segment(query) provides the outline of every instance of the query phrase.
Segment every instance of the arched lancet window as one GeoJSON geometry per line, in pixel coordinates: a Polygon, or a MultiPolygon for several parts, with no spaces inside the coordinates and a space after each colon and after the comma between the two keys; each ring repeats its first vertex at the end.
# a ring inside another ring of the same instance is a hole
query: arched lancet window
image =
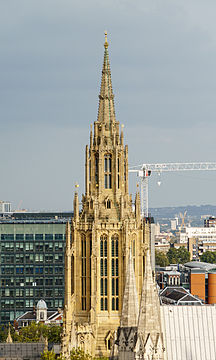
{"type": "Polygon", "coordinates": [[[89,160],[89,181],[91,181],[91,160],[89,160]]]}
{"type": "Polygon", "coordinates": [[[91,270],[92,258],[92,234],[90,234],[89,237],[89,256],[90,254],[89,259],[89,275],[90,275],[89,279],[90,295],[90,309],[91,307],[92,294],[91,289],[91,278],[92,274],[91,270]]]}
{"type": "Polygon", "coordinates": [[[87,265],[86,252],[86,237],[83,233],[81,236],[81,254],[82,262],[81,281],[81,296],[82,310],[86,310],[86,278],[87,274],[86,269],[87,265]]]}
{"type": "Polygon", "coordinates": [[[108,247],[107,241],[107,237],[106,235],[102,235],[100,238],[100,307],[102,311],[104,310],[108,310],[108,282],[107,263],[107,245],[108,247]]]}
{"type": "Polygon", "coordinates": [[[120,187],[120,159],[118,156],[117,165],[117,180],[118,178],[117,184],[118,190],[120,187]]]}
{"type": "Polygon", "coordinates": [[[104,185],[105,189],[111,189],[112,187],[112,156],[110,154],[106,154],[104,157],[104,185]]]}
{"type": "Polygon", "coordinates": [[[135,272],[135,267],[136,263],[135,258],[136,260],[136,234],[134,234],[132,235],[131,246],[132,256],[133,260],[134,270],[135,272]]]}
{"type": "Polygon", "coordinates": [[[108,198],[106,205],[107,209],[111,209],[111,202],[108,198]]]}
{"type": "Polygon", "coordinates": [[[119,249],[119,244],[118,235],[113,235],[111,239],[111,278],[112,298],[112,310],[116,311],[119,310],[119,255],[118,257],[119,249]]]}
{"type": "Polygon", "coordinates": [[[96,154],[95,157],[95,183],[98,184],[98,180],[99,168],[99,161],[98,154],[96,154]]]}

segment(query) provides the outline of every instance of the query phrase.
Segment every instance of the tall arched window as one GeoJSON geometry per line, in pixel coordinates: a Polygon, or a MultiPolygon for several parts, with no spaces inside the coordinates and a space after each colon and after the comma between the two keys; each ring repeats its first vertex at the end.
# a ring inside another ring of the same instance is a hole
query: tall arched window
{"type": "Polygon", "coordinates": [[[117,184],[119,190],[120,187],[120,159],[118,156],[117,165],[117,184]]]}
{"type": "Polygon", "coordinates": [[[106,235],[102,235],[100,238],[100,306],[101,310],[108,310],[108,283],[107,264],[107,237],[106,235]]]}
{"type": "Polygon", "coordinates": [[[89,239],[90,243],[89,241],[89,256],[90,254],[89,259],[89,280],[90,296],[90,309],[91,307],[92,296],[91,287],[91,278],[92,274],[91,270],[92,260],[92,234],[90,234],[89,239]]]}
{"type": "Polygon", "coordinates": [[[87,274],[86,269],[87,265],[86,256],[86,237],[83,233],[81,236],[81,251],[82,265],[81,278],[81,282],[82,294],[81,296],[82,310],[86,310],[86,276],[87,274]]]}
{"type": "Polygon", "coordinates": [[[89,181],[91,181],[91,160],[89,160],[89,181]]]}
{"type": "Polygon", "coordinates": [[[133,260],[134,270],[135,272],[135,267],[136,251],[136,234],[133,234],[132,236],[131,247],[133,260]]]}
{"type": "Polygon", "coordinates": [[[95,157],[95,183],[98,184],[98,180],[99,166],[99,161],[98,154],[96,154],[95,157]]]}
{"type": "Polygon", "coordinates": [[[111,201],[108,199],[106,203],[106,207],[107,209],[111,209],[111,201]]]}
{"type": "Polygon", "coordinates": [[[104,157],[104,183],[105,189],[111,189],[112,187],[112,156],[110,154],[106,154],[104,157]]]}
{"type": "Polygon", "coordinates": [[[119,310],[119,267],[118,250],[119,246],[118,235],[113,235],[111,239],[111,278],[112,298],[112,310],[119,310]]]}

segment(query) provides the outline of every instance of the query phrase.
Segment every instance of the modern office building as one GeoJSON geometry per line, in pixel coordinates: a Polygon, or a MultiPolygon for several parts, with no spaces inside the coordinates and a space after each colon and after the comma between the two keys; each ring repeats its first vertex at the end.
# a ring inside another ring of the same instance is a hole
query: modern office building
{"type": "Polygon", "coordinates": [[[180,235],[179,243],[175,245],[182,245],[186,247],[189,251],[191,256],[191,260],[199,260],[200,256],[207,251],[216,251],[216,228],[214,225],[214,218],[209,218],[207,223],[205,219],[205,222],[204,227],[188,227],[184,228],[180,235]]]}
{"type": "Polygon", "coordinates": [[[216,217],[211,216],[211,217],[208,218],[204,220],[204,226],[207,227],[216,227],[216,217]]]}
{"type": "Polygon", "coordinates": [[[0,200],[0,213],[10,213],[11,211],[11,202],[5,201],[0,200]]]}
{"type": "Polygon", "coordinates": [[[180,243],[184,243],[188,241],[188,239],[193,238],[195,238],[204,241],[216,241],[216,228],[214,227],[187,227],[181,232],[180,237],[180,243]]]}
{"type": "Polygon", "coordinates": [[[41,298],[45,300],[49,309],[63,308],[64,302],[64,263],[65,225],[67,221],[72,215],[72,213],[28,213],[13,213],[9,218],[0,220],[0,249],[1,253],[0,262],[0,324],[11,322],[16,318],[25,312],[32,309],[41,298]]]}

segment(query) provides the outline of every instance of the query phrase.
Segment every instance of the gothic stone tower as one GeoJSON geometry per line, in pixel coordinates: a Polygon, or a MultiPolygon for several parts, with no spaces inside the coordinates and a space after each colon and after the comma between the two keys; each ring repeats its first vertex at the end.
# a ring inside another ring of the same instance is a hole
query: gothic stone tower
{"type": "Polygon", "coordinates": [[[130,248],[132,253],[135,271],[136,285],[140,299],[143,279],[144,255],[148,240],[143,234],[145,230],[140,215],[140,197],[137,190],[135,202],[135,210],[132,209],[132,199],[128,192],[128,147],[124,145],[123,126],[119,132],[119,123],[116,119],[109,61],[107,36],[105,36],[104,55],[97,121],[94,122],[94,132],[90,130],[90,146],[86,145],[85,174],[85,194],[82,198],[82,210],[79,214],[78,192],[75,192],[74,203],[74,217],[71,223],[67,225],[66,236],[67,240],[65,257],[65,316],[62,354],[67,355],[72,347],[81,347],[95,356],[103,355],[108,357],[114,334],[120,323],[127,264],[130,248]]]}

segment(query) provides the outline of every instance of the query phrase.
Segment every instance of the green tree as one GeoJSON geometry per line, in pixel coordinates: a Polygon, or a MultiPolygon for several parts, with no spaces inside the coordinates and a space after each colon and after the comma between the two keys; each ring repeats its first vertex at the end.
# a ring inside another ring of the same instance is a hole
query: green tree
{"type": "Polygon", "coordinates": [[[177,251],[179,262],[181,264],[182,264],[186,263],[190,261],[190,252],[183,246],[182,246],[178,248],[177,251]]]}
{"type": "Polygon", "coordinates": [[[161,251],[156,250],[155,253],[155,264],[160,266],[164,267],[169,265],[169,261],[166,255],[166,254],[161,251]]]}
{"type": "Polygon", "coordinates": [[[44,337],[48,337],[48,326],[44,325],[43,323],[39,323],[37,324],[34,322],[32,322],[29,326],[23,327],[19,332],[19,340],[17,341],[24,342],[38,342],[40,338],[41,334],[44,337]]]}
{"type": "Polygon", "coordinates": [[[173,247],[172,247],[168,250],[167,255],[167,257],[170,264],[174,264],[178,263],[177,253],[177,249],[173,247]]]}
{"type": "Polygon", "coordinates": [[[190,261],[190,253],[184,246],[180,246],[178,249],[173,247],[169,249],[168,253],[167,251],[167,256],[170,264],[183,264],[189,261],[190,261]]]}
{"type": "Polygon", "coordinates": [[[8,327],[3,326],[0,330],[0,342],[5,342],[8,334],[8,327]]]}
{"type": "Polygon", "coordinates": [[[53,343],[60,343],[61,341],[61,337],[63,329],[61,326],[55,325],[49,325],[48,327],[47,325],[48,335],[48,342],[53,343]]]}
{"type": "Polygon", "coordinates": [[[81,349],[80,348],[76,349],[75,348],[73,349],[72,350],[70,354],[70,360],[92,360],[92,358],[90,354],[86,353],[81,349]]]}
{"type": "Polygon", "coordinates": [[[24,342],[38,342],[42,335],[45,339],[47,336],[49,344],[50,343],[60,343],[61,341],[62,327],[57,325],[46,325],[42,323],[38,323],[32,322],[31,324],[27,326],[20,329],[19,334],[13,331],[11,333],[13,341],[24,342]]]}
{"type": "Polygon", "coordinates": [[[44,360],[55,360],[56,358],[55,353],[52,351],[44,351],[41,355],[41,359],[44,360]]]}
{"type": "Polygon", "coordinates": [[[210,263],[216,263],[216,252],[207,251],[205,252],[200,256],[200,260],[203,262],[210,263]]]}

